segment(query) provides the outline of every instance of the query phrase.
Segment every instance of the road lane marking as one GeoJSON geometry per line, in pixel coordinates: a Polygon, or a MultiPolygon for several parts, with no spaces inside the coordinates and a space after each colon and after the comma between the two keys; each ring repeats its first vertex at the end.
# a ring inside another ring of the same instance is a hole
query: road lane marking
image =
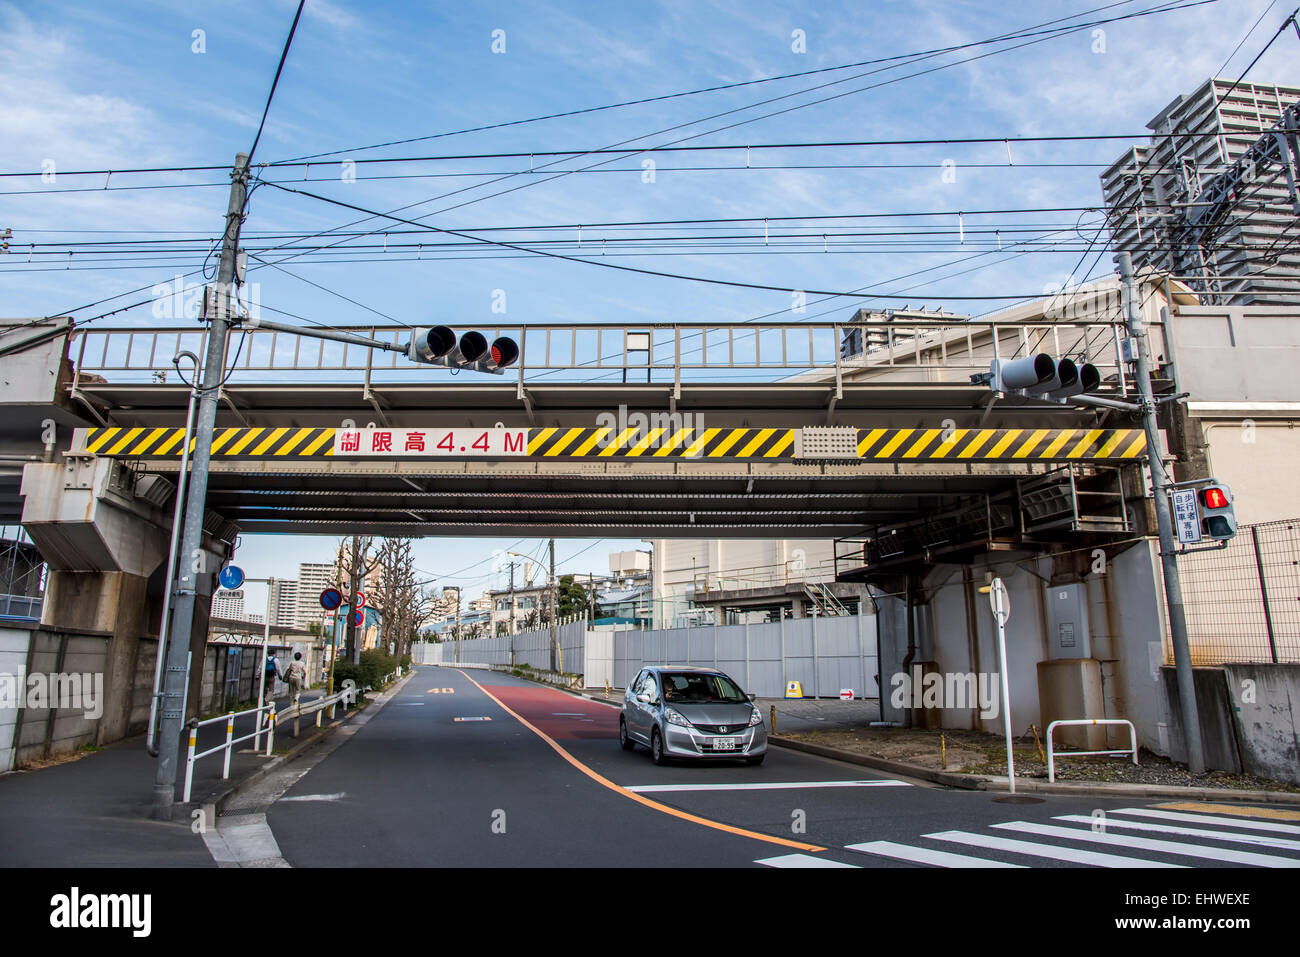
{"type": "Polygon", "coordinates": [[[945,841],[994,850],[1109,868],[1136,867],[1181,868],[1185,865],[1155,861],[1078,849],[957,831],[948,831],[923,835],[928,839],[945,841]]]}
{"type": "Polygon", "coordinates": [[[571,765],[596,782],[607,788],[651,809],[717,830],[765,842],[805,851],[819,852],[827,849],[821,846],[772,836],[696,816],[646,798],[612,782],[577,759],[553,739],[513,710],[464,671],[459,671],[462,675],[496,704],[543,740],[571,765]]]}
{"type": "Polygon", "coordinates": [[[820,858],[805,854],[791,854],[754,861],[756,864],[779,868],[841,868],[858,869],[858,865],[844,863],[825,858],[820,858]]]}
{"type": "Polygon", "coordinates": [[[1146,821],[1125,821],[1109,816],[1098,820],[1087,815],[1061,815],[1053,819],[1097,826],[1104,832],[1113,827],[1124,829],[1204,838],[1233,843],[1242,843],[1293,851],[1300,850],[1300,840],[1262,835],[1154,823],[1146,821]]]}
{"type": "Polygon", "coordinates": [[[854,787],[910,787],[906,782],[890,780],[858,780],[851,781],[775,782],[708,784],[680,784],[627,786],[627,790],[639,793],[651,793],[701,791],[760,790],[854,787]]]}
{"type": "Polygon", "coordinates": [[[846,849],[917,863],[927,864],[948,868],[1019,868],[1024,869],[1025,865],[1016,864],[925,848],[913,847],[888,841],[876,841],[851,845],[847,845],[846,849]]]}
{"type": "Polygon", "coordinates": [[[346,792],[338,792],[329,794],[317,794],[282,797],[278,800],[282,802],[328,802],[337,801],[345,797],[346,792]]]}
{"type": "Polygon", "coordinates": [[[1131,808],[1109,812],[1109,813],[1201,824],[1211,824],[1223,827],[1295,834],[1300,834],[1300,826],[1289,825],[1255,820],[1234,820],[1199,814],[1190,814],[1148,809],[1131,808]]]}
{"type": "Polygon", "coordinates": [[[1158,808],[1179,811],[1195,811],[1241,817],[1262,818],[1278,820],[1300,821],[1300,811],[1221,804],[1190,802],[1174,802],[1154,805],[1158,808]]]}
{"type": "Polygon", "coordinates": [[[486,722],[491,721],[491,717],[481,716],[472,716],[470,717],[455,717],[453,722],[486,722]]]}
{"type": "Polygon", "coordinates": [[[1223,848],[1097,832],[1086,830],[1025,822],[1010,822],[991,826],[998,828],[1013,830],[1048,837],[1053,837],[1104,844],[1112,846],[1146,850],[1198,858],[1264,867],[1300,868],[1300,860],[1223,848]]]}

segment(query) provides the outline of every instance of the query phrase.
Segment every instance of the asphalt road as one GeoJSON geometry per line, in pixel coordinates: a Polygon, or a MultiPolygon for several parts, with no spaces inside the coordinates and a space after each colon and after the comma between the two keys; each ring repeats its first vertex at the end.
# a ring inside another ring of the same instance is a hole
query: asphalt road
{"type": "Polygon", "coordinates": [[[1010,804],[989,793],[952,790],[875,775],[857,766],[773,747],[761,767],[720,760],[656,767],[643,747],[626,753],[617,746],[618,709],[494,672],[421,667],[406,685],[345,742],[300,777],[269,808],[266,817],[283,858],[293,866],[576,866],[698,867],[775,866],[1300,867],[1300,814],[1274,809],[1238,809],[1079,797],[1049,797],[1037,803],[1010,804]]]}

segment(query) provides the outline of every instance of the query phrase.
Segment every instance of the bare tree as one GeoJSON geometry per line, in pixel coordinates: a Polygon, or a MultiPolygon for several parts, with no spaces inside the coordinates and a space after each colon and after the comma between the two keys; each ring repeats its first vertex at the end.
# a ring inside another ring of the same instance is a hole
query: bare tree
{"type": "Polygon", "coordinates": [[[432,613],[434,602],[432,594],[421,589],[416,577],[412,538],[387,538],[382,540],[377,555],[377,566],[380,572],[378,587],[375,591],[374,604],[381,617],[380,632],[380,644],[386,650],[390,648],[399,659],[409,653],[411,644],[432,613]]]}
{"type": "Polygon", "coordinates": [[[349,610],[346,623],[345,640],[346,653],[353,663],[359,663],[360,643],[353,619],[355,598],[365,578],[377,568],[378,557],[371,553],[373,536],[354,536],[350,538],[340,539],[336,556],[336,571],[340,582],[347,579],[349,610]]]}

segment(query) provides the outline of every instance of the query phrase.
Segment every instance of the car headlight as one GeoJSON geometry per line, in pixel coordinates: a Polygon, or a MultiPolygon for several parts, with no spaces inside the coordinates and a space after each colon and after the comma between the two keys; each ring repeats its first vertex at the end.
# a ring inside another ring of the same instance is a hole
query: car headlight
{"type": "Polygon", "coordinates": [[[665,710],[665,717],[669,724],[687,728],[692,727],[692,723],[674,709],[669,708],[665,710]]]}
{"type": "Polygon", "coordinates": [[[762,714],[756,709],[754,709],[749,722],[749,726],[753,727],[762,723],[762,714]]]}

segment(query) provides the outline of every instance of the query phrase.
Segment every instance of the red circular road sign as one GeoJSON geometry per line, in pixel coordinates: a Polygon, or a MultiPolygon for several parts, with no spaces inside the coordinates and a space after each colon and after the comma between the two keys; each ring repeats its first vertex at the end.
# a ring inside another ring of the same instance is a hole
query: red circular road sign
{"type": "Polygon", "coordinates": [[[362,608],[366,606],[367,598],[365,593],[358,592],[356,595],[356,608],[362,608]]]}
{"type": "Polygon", "coordinates": [[[353,624],[357,626],[361,626],[364,619],[364,612],[359,608],[353,612],[353,624]]]}

